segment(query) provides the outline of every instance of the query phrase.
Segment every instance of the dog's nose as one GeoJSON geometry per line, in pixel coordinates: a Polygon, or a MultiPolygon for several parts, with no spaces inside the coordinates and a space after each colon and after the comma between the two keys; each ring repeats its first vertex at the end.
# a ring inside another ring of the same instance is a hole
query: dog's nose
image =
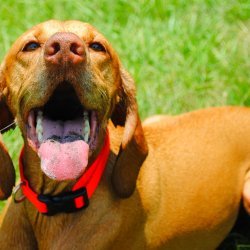
{"type": "Polygon", "coordinates": [[[58,65],[67,63],[75,65],[84,62],[86,58],[85,46],[83,42],[78,36],[73,33],[67,32],[58,32],[49,38],[45,44],[45,48],[44,55],[45,61],[51,64],[58,65]]]}

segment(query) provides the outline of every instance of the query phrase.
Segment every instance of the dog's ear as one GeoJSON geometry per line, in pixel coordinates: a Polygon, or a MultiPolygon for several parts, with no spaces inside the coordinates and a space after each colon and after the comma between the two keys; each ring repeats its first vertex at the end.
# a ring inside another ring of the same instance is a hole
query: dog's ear
{"type": "MultiPolygon", "coordinates": [[[[15,169],[14,169],[12,161],[4,145],[1,140],[3,139],[1,137],[0,139],[0,200],[7,199],[10,195],[12,191],[12,189],[15,184],[15,169]]],[[[6,86],[5,81],[4,75],[2,69],[2,67],[0,67],[0,131],[3,132],[7,131],[9,129],[14,126],[10,126],[8,125],[13,124],[14,119],[5,101],[4,91],[6,86]]]]}
{"type": "Polygon", "coordinates": [[[2,200],[6,199],[11,195],[13,187],[14,187],[15,183],[15,172],[13,164],[11,159],[3,143],[1,141],[0,144],[0,200],[2,200]]]}
{"type": "Polygon", "coordinates": [[[121,78],[120,91],[118,95],[119,100],[114,109],[111,119],[115,126],[119,125],[124,127],[124,131],[120,148],[113,171],[112,176],[112,183],[114,188],[116,192],[120,197],[125,198],[129,197],[133,192],[135,188],[138,175],[140,168],[148,153],[148,149],[141,124],[140,117],[139,119],[137,104],[135,94],[135,85],[133,80],[131,76],[122,68],[120,71],[121,78]]]}
{"type": "Polygon", "coordinates": [[[14,118],[8,107],[6,103],[5,97],[6,93],[6,82],[3,68],[3,64],[1,65],[0,66],[0,131],[3,132],[4,132],[15,126],[10,126],[8,125],[13,124],[14,120],[14,118]]]}
{"type": "Polygon", "coordinates": [[[15,127],[14,123],[14,119],[13,116],[8,107],[6,104],[4,95],[0,93],[0,132],[3,133],[9,130],[10,129],[15,127]]]}

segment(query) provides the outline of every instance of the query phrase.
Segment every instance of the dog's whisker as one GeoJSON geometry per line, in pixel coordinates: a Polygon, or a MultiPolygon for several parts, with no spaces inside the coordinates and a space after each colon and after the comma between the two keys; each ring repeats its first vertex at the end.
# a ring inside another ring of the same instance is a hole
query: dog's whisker
{"type": "Polygon", "coordinates": [[[0,133],[3,133],[1,132],[11,127],[16,124],[16,121],[13,121],[13,122],[1,129],[0,128],[0,133]]]}
{"type": "Polygon", "coordinates": [[[101,89],[98,89],[98,91],[103,98],[108,99],[108,97],[105,91],[101,89]]]}

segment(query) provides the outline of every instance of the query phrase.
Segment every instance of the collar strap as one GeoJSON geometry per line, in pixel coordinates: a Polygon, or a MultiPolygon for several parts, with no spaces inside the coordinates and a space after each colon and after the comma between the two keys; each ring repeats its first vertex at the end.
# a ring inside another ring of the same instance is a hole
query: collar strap
{"type": "Polygon", "coordinates": [[[24,154],[24,147],[22,150],[19,159],[19,165],[21,181],[21,187],[23,194],[37,209],[41,213],[47,215],[53,215],[57,213],[64,212],[69,213],[74,212],[87,207],[89,204],[89,199],[93,194],[97,187],[103,174],[108,158],[110,150],[110,144],[108,132],[107,132],[104,143],[103,147],[100,152],[98,156],[92,164],[79,179],[72,188],[72,190],[55,196],[40,194],[35,193],[31,188],[28,181],[24,176],[23,165],[22,159],[24,154]]]}

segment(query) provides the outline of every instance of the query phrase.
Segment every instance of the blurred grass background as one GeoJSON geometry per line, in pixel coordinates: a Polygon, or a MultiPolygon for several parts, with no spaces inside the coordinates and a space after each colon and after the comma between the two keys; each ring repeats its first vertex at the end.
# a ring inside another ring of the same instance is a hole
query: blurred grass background
{"type": "MultiPolygon", "coordinates": [[[[49,19],[76,19],[93,24],[104,34],[116,49],[124,65],[133,76],[137,85],[140,113],[143,118],[156,113],[176,114],[210,106],[233,105],[250,105],[250,46],[250,0],[188,0],[143,0],[131,1],[119,0],[115,1],[107,0],[87,0],[83,1],[71,0],[41,0],[37,1],[29,0],[5,0],[0,3],[0,58],[2,59],[14,40],[26,30],[36,24],[49,19]]],[[[16,129],[5,134],[4,139],[16,164],[22,142],[20,132],[16,129]]],[[[242,248],[238,245],[238,249],[250,249],[250,248],[242,248]]],[[[0,202],[0,209],[4,205],[0,202]]]]}

